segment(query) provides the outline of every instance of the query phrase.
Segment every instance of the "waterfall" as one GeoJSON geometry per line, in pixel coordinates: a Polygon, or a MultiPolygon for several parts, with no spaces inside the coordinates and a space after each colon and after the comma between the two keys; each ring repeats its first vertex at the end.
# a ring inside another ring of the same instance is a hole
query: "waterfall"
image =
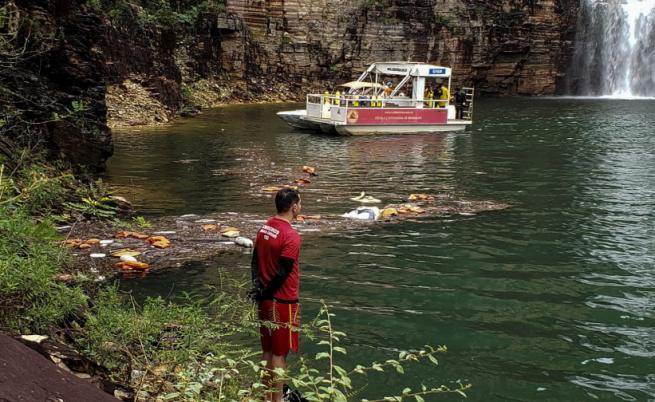
{"type": "Polygon", "coordinates": [[[593,96],[638,97],[655,97],[655,0],[581,0],[581,7],[578,19],[574,51],[568,77],[568,89],[571,94],[593,96]]]}

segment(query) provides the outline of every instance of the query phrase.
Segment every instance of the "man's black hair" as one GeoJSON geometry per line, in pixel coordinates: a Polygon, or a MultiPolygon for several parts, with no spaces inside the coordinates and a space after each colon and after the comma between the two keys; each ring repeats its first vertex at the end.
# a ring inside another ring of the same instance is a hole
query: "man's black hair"
{"type": "Polygon", "coordinates": [[[275,199],[275,206],[276,204],[277,213],[284,213],[288,211],[294,203],[300,202],[300,197],[298,191],[290,188],[283,188],[277,192],[275,199]]]}

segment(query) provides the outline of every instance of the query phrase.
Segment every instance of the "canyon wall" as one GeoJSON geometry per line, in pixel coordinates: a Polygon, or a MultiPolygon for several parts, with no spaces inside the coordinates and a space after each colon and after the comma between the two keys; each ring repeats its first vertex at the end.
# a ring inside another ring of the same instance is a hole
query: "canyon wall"
{"type": "MultiPolygon", "coordinates": [[[[64,157],[81,164],[100,166],[111,153],[111,139],[107,126],[154,124],[165,122],[177,115],[191,115],[201,108],[231,102],[302,101],[307,91],[321,91],[355,78],[373,61],[408,60],[438,64],[453,67],[453,85],[474,86],[478,94],[516,95],[547,95],[557,93],[569,60],[579,3],[573,0],[313,0],[214,0],[212,11],[197,12],[184,25],[147,22],[148,11],[137,2],[102,2],[87,0],[13,0],[20,13],[18,31],[7,37],[18,51],[22,40],[30,41],[29,54],[9,69],[0,70],[0,86],[12,92],[3,92],[0,97],[4,110],[34,110],[16,121],[41,120],[37,137],[64,157]]],[[[0,137],[7,138],[8,119],[0,116],[0,137]]],[[[0,35],[8,35],[6,26],[0,28],[0,35]]],[[[174,21],[189,14],[176,13],[174,21]]]]}
{"type": "Polygon", "coordinates": [[[296,0],[228,0],[227,14],[238,16],[242,22],[240,31],[226,32],[221,36],[222,68],[235,80],[244,79],[252,92],[278,82],[288,82],[294,88],[303,88],[328,81],[345,81],[358,76],[368,64],[374,61],[407,60],[432,63],[453,67],[455,83],[475,87],[479,92],[508,95],[536,95],[557,93],[557,84],[570,53],[570,41],[577,16],[577,3],[551,0],[487,1],[461,0],[335,0],[302,1],[296,0]]]}
{"type": "Polygon", "coordinates": [[[302,101],[307,91],[321,91],[355,78],[373,61],[404,60],[427,62],[453,67],[453,85],[474,86],[479,94],[516,95],[548,95],[556,93],[571,52],[571,39],[574,33],[578,2],[563,0],[506,0],[502,1],[450,0],[226,0],[224,12],[199,14],[191,36],[165,32],[143,38],[123,27],[107,42],[105,52],[113,66],[109,84],[124,84],[122,88],[110,85],[109,118],[117,123],[139,124],[123,117],[136,109],[131,102],[149,103],[136,91],[125,91],[137,84],[155,94],[157,101],[151,104],[153,111],[143,114],[164,121],[166,117],[157,117],[158,103],[167,106],[171,114],[183,107],[184,102],[204,107],[235,101],[257,102],[293,100],[302,101]]]}

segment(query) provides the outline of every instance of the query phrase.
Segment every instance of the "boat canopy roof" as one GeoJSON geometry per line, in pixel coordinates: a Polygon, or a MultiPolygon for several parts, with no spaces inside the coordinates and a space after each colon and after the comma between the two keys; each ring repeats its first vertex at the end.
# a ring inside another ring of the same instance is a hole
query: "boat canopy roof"
{"type": "Polygon", "coordinates": [[[344,84],[342,84],[339,86],[351,88],[352,89],[373,88],[383,88],[383,85],[378,83],[367,82],[361,81],[352,81],[344,84]]]}
{"type": "Polygon", "coordinates": [[[429,64],[412,62],[377,62],[372,64],[369,67],[366,72],[375,74],[405,76],[409,75],[413,77],[428,77],[447,78],[451,76],[451,68],[429,64]]]}

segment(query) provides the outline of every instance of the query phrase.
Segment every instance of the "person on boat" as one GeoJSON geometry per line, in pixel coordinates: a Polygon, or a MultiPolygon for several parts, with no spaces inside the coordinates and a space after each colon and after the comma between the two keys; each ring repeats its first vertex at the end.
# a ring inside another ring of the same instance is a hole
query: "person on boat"
{"type": "Polygon", "coordinates": [[[438,102],[438,106],[442,108],[445,108],[450,97],[449,91],[447,86],[445,82],[442,82],[440,89],[440,93],[439,98],[441,101],[438,102]]]}
{"type": "Polygon", "coordinates": [[[249,295],[258,303],[258,314],[260,322],[260,335],[263,359],[269,372],[265,380],[271,391],[266,400],[272,402],[283,402],[283,381],[276,377],[274,370],[278,368],[285,369],[287,356],[290,351],[299,352],[299,288],[300,282],[299,259],[301,244],[300,235],[291,227],[291,222],[298,217],[301,210],[301,197],[295,189],[285,188],[278,191],[275,198],[277,214],[269,219],[258,231],[253,251],[251,266],[251,274],[254,287],[249,295]]]}
{"type": "Polygon", "coordinates": [[[392,81],[387,81],[383,87],[384,96],[388,98],[391,94],[393,91],[393,86],[392,81]]]}
{"type": "Polygon", "coordinates": [[[434,100],[433,102],[434,96],[434,91],[429,87],[428,86],[424,92],[425,105],[429,108],[433,107],[434,100]]]}
{"type": "Polygon", "coordinates": [[[464,112],[466,105],[466,92],[460,88],[456,88],[456,91],[454,95],[455,104],[456,112],[456,119],[460,120],[464,120],[464,112]]]}

